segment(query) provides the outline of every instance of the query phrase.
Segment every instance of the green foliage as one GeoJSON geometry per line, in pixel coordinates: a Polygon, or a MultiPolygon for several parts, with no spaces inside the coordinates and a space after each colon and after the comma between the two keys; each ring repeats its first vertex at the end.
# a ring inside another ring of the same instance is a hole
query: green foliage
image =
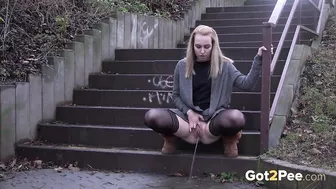
{"type": "Polygon", "coordinates": [[[332,130],[331,123],[332,125],[332,119],[325,115],[322,115],[318,116],[312,116],[313,121],[312,125],[312,129],[316,132],[320,133],[327,132],[331,132],[332,130]]]}
{"type": "Polygon", "coordinates": [[[126,0],[122,1],[114,0],[91,0],[90,3],[92,7],[97,7],[100,9],[105,9],[106,11],[110,11],[117,12],[115,11],[124,12],[129,12],[141,14],[146,15],[151,15],[160,17],[173,18],[177,18],[181,16],[181,11],[186,9],[189,5],[192,0],[140,0],[126,0]]]}
{"type": "Polygon", "coordinates": [[[330,102],[326,104],[326,111],[325,111],[327,115],[335,119],[336,119],[336,103],[336,99],[334,99],[335,101],[330,101],[330,102]]]}
{"type": "Polygon", "coordinates": [[[109,9],[113,11],[127,12],[131,12],[143,14],[146,14],[150,12],[149,8],[145,4],[138,0],[122,0],[124,1],[116,0],[93,0],[91,3],[94,5],[99,5],[109,9]]]}
{"type": "Polygon", "coordinates": [[[68,23],[68,19],[66,17],[58,15],[59,16],[56,16],[55,20],[57,25],[59,26],[59,30],[61,33],[65,33],[67,30],[68,23]]]}

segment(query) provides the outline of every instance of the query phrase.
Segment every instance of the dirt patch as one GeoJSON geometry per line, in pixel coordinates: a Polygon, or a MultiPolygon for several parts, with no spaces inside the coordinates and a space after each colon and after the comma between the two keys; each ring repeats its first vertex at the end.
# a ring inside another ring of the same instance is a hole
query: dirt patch
{"type": "Polygon", "coordinates": [[[91,29],[94,23],[96,23],[115,14],[116,11],[137,13],[142,14],[175,19],[181,17],[183,10],[188,9],[192,0],[169,0],[164,1],[158,0],[125,0],[121,1],[115,0],[61,0],[57,1],[49,0],[0,0],[0,84],[11,84],[17,81],[27,81],[27,74],[39,74],[41,70],[41,65],[47,63],[46,57],[56,55],[57,49],[63,49],[66,42],[71,42],[76,34],[82,34],[84,29],[91,29]]]}
{"type": "Polygon", "coordinates": [[[304,72],[301,78],[300,94],[298,100],[299,104],[297,109],[292,109],[292,114],[287,124],[286,130],[284,132],[284,136],[280,141],[279,146],[275,149],[270,151],[268,155],[297,164],[326,169],[336,171],[336,14],[329,17],[319,50],[306,63],[304,72]]]}

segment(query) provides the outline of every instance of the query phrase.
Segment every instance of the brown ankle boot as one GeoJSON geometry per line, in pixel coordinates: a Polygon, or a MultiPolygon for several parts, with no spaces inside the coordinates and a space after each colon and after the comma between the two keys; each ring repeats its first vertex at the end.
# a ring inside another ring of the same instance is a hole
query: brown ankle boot
{"type": "Polygon", "coordinates": [[[240,137],[241,139],[242,133],[240,130],[235,136],[229,137],[223,137],[223,143],[225,148],[224,155],[224,156],[231,157],[237,157],[238,155],[238,149],[237,145],[239,142],[240,137]]]}
{"type": "Polygon", "coordinates": [[[165,154],[171,154],[175,153],[176,147],[176,143],[177,139],[176,136],[166,136],[162,135],[164,138],[164,144],[162,149],[162,153],[165,154]]]}

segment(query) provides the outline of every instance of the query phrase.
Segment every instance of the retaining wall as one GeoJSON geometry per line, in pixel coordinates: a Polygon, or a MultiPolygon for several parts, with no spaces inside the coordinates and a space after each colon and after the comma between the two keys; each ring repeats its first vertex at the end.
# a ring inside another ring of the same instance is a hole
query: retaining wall
{"type": "Polygon", "coordinates": [[[49,66],[42,65],[42,75],[29,75],[28,82],[18,83],[12,85],[0,86],[0,161],[9,158],[14,155],[14,145],[16,142],[35,139],[38,123],[52,121],[55,116],[55,107],[71,102],[74,88],[87,86],[89,75],[101,71],[102,61],[110,59],[114,60],[114,51],[118,48],[175,48],[177,44],[183,41],[184,36],[190,34],[190,28],[195,26],[195,21],[200,19],[202,13],[205,13],[206,7],[221,7],[238,6],[243,5],[244,0],[199,0],[193,3],[191,8],[185,12],[183,19],[173,21],[173,20],[128,13],[117,13],[115,17],[104,20],[100,23],[94,25],[92,29],[84,31],[84,34],[75,36],[75,40],[71,43],[67,43],[65,49],[59,50],[59,56],[55,57],[48,57],[49,66]]]}

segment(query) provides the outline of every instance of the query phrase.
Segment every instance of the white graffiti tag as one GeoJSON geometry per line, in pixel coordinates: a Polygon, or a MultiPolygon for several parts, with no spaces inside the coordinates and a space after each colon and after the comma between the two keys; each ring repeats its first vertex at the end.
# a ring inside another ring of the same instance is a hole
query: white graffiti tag
{"type": "Polygon", "coordinates": [[[153,77],[153,79],[152,80],[148,80],[149,83],[154,83],[152,84],[156,87],[162,88],[160,89],[165,89],[169,88],[169,89],[173,88],[173,77],[172,75],[170,76],[157,76],[153,77]]]}
{"type": "Polygon", "coordinates": [[[155,23],[152,29],[149,32],[149,28],[147,22],[143,22],[140,28],[140,37],[139,35],[140,39],[140,43],[143,45],[147,42],[149,37],[151,37],[154,31],[158,26],[158,20],[155,20],[155,23]]]}
{"type": "Polygon", "coordinates": [[[172,99],[172,93],[168,92],[169,93],[165,92],[150,92],[152,93],[148,93],[148,98],[144,97],[143,99],[144,101],[148,101],[150,103],[154,103],[152,102],[157,101],[159,105],[163,105],[161,104],[165,103],[169,104],[172,99]]]}

